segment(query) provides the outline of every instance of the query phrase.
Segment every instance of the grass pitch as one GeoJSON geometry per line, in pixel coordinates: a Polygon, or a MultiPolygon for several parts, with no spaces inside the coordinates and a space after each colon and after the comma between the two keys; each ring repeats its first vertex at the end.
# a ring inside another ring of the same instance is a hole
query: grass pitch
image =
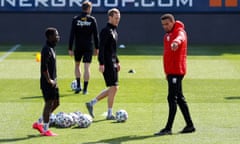
{"type": "MultiPolygon", "coordinates": [[[[143,46],[133,45],[128,46],[124,49],[118,49],[122,68],[120,74],[120,88],[115,100],[114,111],[121,109],[127,110],[129,117],[126,123],[116,123],[113,121],[106,121],[103,115],[107,109],[106,100],[100,102],[93,108],[96,115],[93,123],[89,128],[83,129],[73,127],[64,129],[56,128],[50,128],[60,136],[54,137],[43,137],[35,130],[31,128],[33,122],[41,115],[43,107],[43,101],[39,85],[39,64],[35,60],[35,54],[40,51],[41,46],[37,45],[22,45],[16,50],[0,63],[0,143],[29,144],[40,144],[44,143],[59,144],[134,144],[177,144],[181,143],[188,144],[223,144],[228,143],[235,144],[239,143],[240,128],[239,124],[240,116],[240,91],[239,87],[240,79],[240,51],[239,46],[190,46],[188,53],[188,73],[183,82],[184,93],[189,105],[192,117],[196,127],[197,131],[191,134],[177,134],[185,126],[183,118],[178,109],[173,129],[174,134],[170,136],[154,137],[153,134],[165,126],[168,113],[168,109],[166,97],[167,93],[167,84],[162,67],[162,47],[158,46],[148,45],[143,46]],[[127,73],[130,69],[134,69],[137,73],[133,74],[127,73]]],[[[74,95],[70,88],[70,84],[74,77],[73,68],[74,70],[73,59],[67,55],[67,47],[59,44],[57,51],[58,77],[61,99],[61,104],[55,113],[62,111],[67,112],[80,111],[87,114],[85,103],[97,95],[105,86],[102,76],[98,71],[97,57],[93,57],[93,62],[91,66],[91,79],[89,85],[89,93],[86,97],[82,94],[74,95]]],[[[0,46],[0,58],[13,46],[9,45],[0,46]]]]}

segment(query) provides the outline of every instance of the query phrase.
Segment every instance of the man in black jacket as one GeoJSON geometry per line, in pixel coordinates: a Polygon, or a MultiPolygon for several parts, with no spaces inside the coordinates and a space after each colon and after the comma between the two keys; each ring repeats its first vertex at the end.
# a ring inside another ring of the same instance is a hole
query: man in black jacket
{"type": "Polygon", "coordinates": [[[108,22],[106,27],[102,29],[101,33],[100,34],[100,41],[99,58],[98,56],[99,62],[99,71],[103,74],[105,82],[105,83],[108,88],[104,90],[95,98],[90,101],[90,102],[86,103],[87,108],[91,116],[94,117],[93,110],[93,105],[97,103],[99,101],[106,97],[108,97],[108,113],[106,119],[109,120],[114,120],[115,118],[113,114],[112,113],[112,109],[114,101],[114,98],[117,92],[118,88],[118,73],[120,70],[120,65],[119,60],[117,54],[117,45],[118,35],[116,29],[120,21],[120,12],[118,9],[114,8],[108,11],[108,22]]]}
{"type": "Polygon", "coordinates": [[[94,37],[95,49],[95,54],[99,53],[98,52],[99,45],[98,30],[97,23],[96,19],[92,16],[90,15],[92,11],[92,3],[88,1],[85,1],[82,5],[82,14],[73,18],[72,23],[69,42],[69,54],[70,56],[74,56],[75,62],[75,75],[77,83],[77,88],[74,93],[78,93],[82,90],[81,87],[81,83],[80,79],[82,74],[80,64],[81,60],[83,61],[84,65],[84,77],[83,75],[84,81],[83,94],[87,94],[88,80],[89,82],[90,76],[90,64],[92,60],[93,50],[93,40],[92,40],[94,37]],[[75,40],[75,48],[73,52],[73,43],[75,40]]]}

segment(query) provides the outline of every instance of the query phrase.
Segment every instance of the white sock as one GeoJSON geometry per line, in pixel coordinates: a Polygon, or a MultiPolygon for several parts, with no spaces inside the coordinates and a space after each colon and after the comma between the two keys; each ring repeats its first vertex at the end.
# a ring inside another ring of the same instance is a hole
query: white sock
{"type": "Polygon", "coordinates": [[[92,100],[91,100],[90,104],[93,106],[94,105],[99,101],[95,98],[92,100]]]}
{"type": "Polygon", "coordinates": [[[43,126],[44,131],[46,132],[49,128],[49,123],[44,123],[43,126]]]}
{"type": "Polygon", "coordinates": [[[112,114],[112,108],[108,108],[108,116],[111,116],[112,114]]]}

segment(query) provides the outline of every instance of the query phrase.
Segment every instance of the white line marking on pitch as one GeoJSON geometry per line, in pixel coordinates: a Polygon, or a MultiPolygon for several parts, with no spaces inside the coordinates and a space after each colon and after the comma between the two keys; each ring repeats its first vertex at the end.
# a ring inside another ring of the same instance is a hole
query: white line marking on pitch
{"type": "Polygon", "coordinates": [[[22,45],[18,44],[14,46],[7,52],[7,53],[0,57],[0,62],[1,62],[13,52],[22,45]]]}

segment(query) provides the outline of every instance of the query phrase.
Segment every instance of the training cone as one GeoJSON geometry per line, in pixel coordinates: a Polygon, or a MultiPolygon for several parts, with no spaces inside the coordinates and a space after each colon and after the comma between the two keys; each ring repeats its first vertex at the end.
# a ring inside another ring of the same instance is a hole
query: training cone
{"type": "Polygon", "coordinates": [[[36,53],[36,62],[40,62],[41,60],[41,54],[40,53],[36,53]]]}

